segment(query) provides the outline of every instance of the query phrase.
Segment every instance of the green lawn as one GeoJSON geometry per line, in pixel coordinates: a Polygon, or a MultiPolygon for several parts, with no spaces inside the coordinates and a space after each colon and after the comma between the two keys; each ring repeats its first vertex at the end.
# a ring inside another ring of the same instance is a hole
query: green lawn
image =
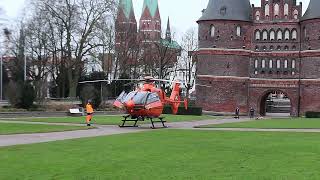
{"type": "Polygon", "coordinates": [[[233,123],[229,123],[216,125],[200,126],[203,128],[251,128],[272,129],[320,129],[320,119],[316,119],[298,118],[288,118],[286,119],[274,119],[258,120],[246,122],[233,123]]]}
{"type": "Polygon", "coordinates": [[[37,179],[46,180],[50,179],[69,180],[123,179],[134,180],[161,180],[165,179],[180,180],[190,179],[199,180],[208,179],[229,180],[233,179],[242,180],[301,180],[305,179],[312,180],[320,179],[319,169],[320,165],[320,145],[319,140],[320,134],[310,133],[306,134],[302,133],[222,132],[181,130],[159,130],[148,132],[63,141],[30,145],[23,145],[0,148],[0,179],[37,179]]]}
{"type": "Polygon", "coordinates": [[[51,132],[70,131],[74,130],[89,129],[86,127],[72,126],[52,125],[48,125],[30,124],[10,123],[0,123],[0,135],[16,134],[29,133],[36,133],[51,132]]]}
{"type": "MultiPolygon", "coordinates": [[[[17,121],[22,121],[41,122],[60,123],[85,123],[85,116],[81,117],[67,117],[47,118],[29,118],[13,119],[17,121]]],[[[170,115],[164,115],[166,121],[169,122],[179,122],[184,121],[203,120],[214,119],[217,117],[209,116],[190,116],[170,115]]],[[[93,123],[97,124],[108,125],[116,125],[120,124],[120,123],[123,118],[122,116],[94,116],[93,119],[93,123]]],[[[149,120],[144,123],[150,123],[150,121],[149,120]]]]}

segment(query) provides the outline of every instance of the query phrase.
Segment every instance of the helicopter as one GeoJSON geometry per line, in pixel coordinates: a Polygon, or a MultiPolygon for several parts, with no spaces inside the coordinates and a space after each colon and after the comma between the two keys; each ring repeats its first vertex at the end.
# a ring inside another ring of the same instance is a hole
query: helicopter
{"type": "Polygon", "coordinates": [[[172,114],[177,114],[180,104],[183,103],[186,110],[188,105],[187,99],[181,100],[180,91],[180,86],[181,82],[173,81],[173,88],[170,97],[166,97],[165,92],[161,88],[157,88],[155,84],[156,81],[165,82],[169,82],[171,81],[155,79],[150,76],[144,78],[142,87],[138,87],[134,90],[128,93],[122,92],[113,104],[116,107],[125,111],[129,115],[123,116],[125,120],[122,120],[122,125],[119,127],[137,127],[137,122],[140,121],[150,120],[152,125],[153,130],[155,128],[154,123],[157,122],[161,122],[164,128],[166,128],[165,124],[164,117],[161,117],[163,110],[165,105],[170,105],[172,109],[172,114]],[[131,126],[125,125],[125,123],[132,121],[135,123],[131,126]],[[153,120],[158,119],[160,120],[153,120]]]}
{"type": "MultiPolygon", "coordinates": [[[[124,79],[102,80],[87,81],[79,82],[79,84],[94,83],[101,83],[102,87],[102,82],[123,81],[130,81],[135,83],[136,85],[143,81],[143,87],[137,87],[132,91],[128,93],[123,91],[114,102],[113,105],[115,107],[125,111],[127,115],[123,116],[122,124],[118,127],[138,127],[136,122],[141,121],[150,120],[152,125],[151,128],[155,129],[154,123],[161,122],[163,127],[166,128],[165,123],[164,117],[161,117],[165,105],[170,105],[172,110],[172,114],[177,114],[180,104],[183,103],[186,111],[188,107],[188,103],[187,99],[181,100],[180,91],[181,90],[180,85],[184,83],[180,81],[173,81],[160,79],[156,79],[150,76],[147,76],[143,79],[124,79]],[[172,92],[170,97],[166,97],[166,95],[163,89],[157,87],[155,82],[172,83],[172,92]],[[126,122],[134,122],[134,125],[126,125],[126,122]]],[[[198,84],[194,85],[206,88],[211,88],[211,86],[198,84]]]]}

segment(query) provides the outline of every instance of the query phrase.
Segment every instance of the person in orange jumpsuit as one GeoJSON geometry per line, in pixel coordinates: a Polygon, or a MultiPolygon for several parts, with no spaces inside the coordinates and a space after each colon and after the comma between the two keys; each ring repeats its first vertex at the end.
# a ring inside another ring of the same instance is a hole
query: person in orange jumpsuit
{"type": "Polygon", "coordinates": [[[87,111],[86,122],[87,126],[91,126],[91,122],[93,115],[94,111],[93,109],[92,102],[90,99],[86,105],[86,113],[87,111]]]}

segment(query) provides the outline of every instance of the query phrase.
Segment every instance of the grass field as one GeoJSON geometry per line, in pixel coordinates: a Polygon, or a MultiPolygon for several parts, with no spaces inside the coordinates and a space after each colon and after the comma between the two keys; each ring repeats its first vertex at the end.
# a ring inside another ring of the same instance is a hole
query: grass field
{"type": "Polygon", "coordinates": [[[319,167],[320,155],[320,146],[319,142],[320,134],[288,133],[228,132],[197,131],[179,130],[160,130],[147,132],[94,138],[81,139],[29,145],[22,145],[4,148],[0,148],[0,179],[38,179],[45,180],[49,179],[70,180],[122,179],[135,180],[161,180],[166,179],[179,180],[192,179],[196,180],[211,179],[228,180],[232,179],[243,180],[272,180],[276,179],[283,180],[316,180],[320,179],[319,167]]]}
{"type": "Polygon", "coordinates": [[[0,135],[16,134],[29,133],[36,133],[53,132],[68,131],[77,130],[88,129],[87,127],[71,126],[51,125],[30,124],[10,123],[0,123],[0,135]]]}
{"type": "MultiPolygon", "coordinates": [[[[14,119],[12,120],[20,121],[39,122],[59,123],[85,123],[85,116],[81,117],[67,117],[47,118],[28,118],[14,119]]],[[[203,120],[214,119],[217,117],[209,116],[190,116],[170,115],[162,115],[164,116],[166,121],[169,122],[194,121],[192,120],[203,120]]],[[[94,116],[92,122],[96,124],[107,125],[119,125],[121,121],[124,118],[121,116],[94,116]]],[[[145,123],[150,123],[149,119],[148,121],[145,121],[145,123]]]]}
{"type": "Polygon", "coordinates": [[[272,129],[320,129],[320,119],[316,119],[298,118],[289,118],[287,119],[276,119],[258,120],[246,122],[233,123],[229,123],[216,125],[200,126],[203,128],[251,128],[272,129]]]}

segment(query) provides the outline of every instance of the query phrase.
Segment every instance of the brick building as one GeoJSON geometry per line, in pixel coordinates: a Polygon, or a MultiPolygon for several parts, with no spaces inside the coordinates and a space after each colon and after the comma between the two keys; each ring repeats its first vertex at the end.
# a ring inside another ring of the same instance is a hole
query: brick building
{"type": "Polygon", "coordinates": [[[236,107],[240,107],[242,113],[247,113],[252,106],[259,115],[266,115],[266,98],[275,91],[280,92],[290,99],[291,107],[290,112],[292,116],[302,115],[308,111],[320,111],[320,10],[320,0],[311,0],[308,8],[303,16],[302,11],[302,3],[297,4],[296,0],[261,0],[261,7],[251,6],[249,0],[210,0],[208,6],[203,12],[202,17],[197,21],[199,26],[199,45],[197,69],[197,83],[205,86],[197,86],[197,103],[206,110],[218,112],[234,112],[236,107]]]}

